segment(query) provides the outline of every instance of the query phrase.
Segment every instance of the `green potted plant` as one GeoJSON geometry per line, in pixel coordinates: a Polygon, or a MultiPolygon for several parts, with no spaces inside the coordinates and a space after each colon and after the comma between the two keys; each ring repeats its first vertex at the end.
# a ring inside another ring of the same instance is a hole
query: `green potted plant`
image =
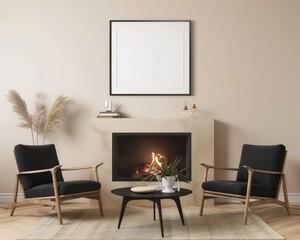
{"type": "Polygon", "coordinates": [[[160,165],[151,166],[150,169],[150,175],[143,180],[147,180],[151,181],[155,179],[155,178],[163,184],[164,188],[162,191],[163,192],[167,193],[171,193],[175,192],[173,188],[174,185],[176,180],[179,180],[187,182],[187,181],[182,174],[185,170],[189,168],[189,166],[185,167],[181,169],[178,169],[178,166],[181,160],[181,159],[177,158],[172,162],[168,163],[168,159],[166,158],[165,157],[160,165]]]}

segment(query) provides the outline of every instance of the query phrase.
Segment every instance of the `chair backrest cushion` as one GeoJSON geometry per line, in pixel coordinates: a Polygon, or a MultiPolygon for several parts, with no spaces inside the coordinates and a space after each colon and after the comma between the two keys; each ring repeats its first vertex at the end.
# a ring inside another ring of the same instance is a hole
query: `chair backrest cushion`
{"type": "MultiPolygon", "coordinates": [[[[26,171],[30,171],[51,168],[55,166],[59,165],[59,163],[55,147],[52,143],[48,145],[16,145],[14,149],[15,156],[19,172],[26,171]]],[[[24,190],[30,189],[35,186],[52,182],[52,177],[50,172],[42,173],[26,175],[21,175],[20,180],[24,190]]],[[[60,182],[64,181],[62,174],[60,169],[58,169],[57,174],[57,181],[60,182]]]]}
{"type": "MultiPolygon", "coordinates": [[[[248,173],[247,169],[242,166],[246,165],[256,169],[273,171],[282,172],[284,165],[286,149],[284,145],[277,145],[261,146],[245,144],[242,149],[241,158],[236,180],[238,181],[242,181],[246,182],[248,179],[248,173]]],[[[252,182],[259,184],[266,187],[270,189],[277,190],[279,184],[280,176],[278,175],[258,173],[254,173],[253,176],[252,182]]]]}

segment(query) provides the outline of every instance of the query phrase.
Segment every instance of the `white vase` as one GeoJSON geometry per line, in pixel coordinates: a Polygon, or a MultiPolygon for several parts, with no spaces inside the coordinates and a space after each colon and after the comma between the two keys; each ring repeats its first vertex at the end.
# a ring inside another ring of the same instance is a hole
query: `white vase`
{"type": "Polygon", "coordinates": [[[164,193],[173,193],[176,191],[173,189],[174,183],[175,185],[175,180],[176,180],[174,176],[166,176],[162,177],[162,182],[164,189],[161,191],[164,193]]]}

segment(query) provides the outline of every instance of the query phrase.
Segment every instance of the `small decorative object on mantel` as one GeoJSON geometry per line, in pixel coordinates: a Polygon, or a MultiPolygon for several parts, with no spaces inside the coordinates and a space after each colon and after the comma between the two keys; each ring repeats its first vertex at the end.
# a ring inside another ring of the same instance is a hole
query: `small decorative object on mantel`
{"type": "Polygon", "coordinates": [[[184,107],[182,111],[182,117],[187,118],[199,118],[201,114],[199,110],[196,105],[197,104],[193,104],[191,109],[190,110],[188,109],[186,101],[184,103],[184,107]]]}
{"type": "Polygon", "coordinates": [[[44,144],[47,133],[54,133],[58,124],[63,120],[63,114],[67,100],[67,98],[62,95],[58,96],[52,106],[49,112],[47,113],[42,93],[36,94],[35,109],[35,114],[30,114],[27,107],[26,102],[24,101],[16,90],[10,90],[7,96],[8,100],[12,105],[14,113],[15,111],[19,115],[21,122],[19,125],[22,128],[30,128],[32,137],[33,145],[39,145],[39,136],[42,135],[43,137],[43,144],[44,144]],[[36,138],[34,138],[34,131],[36,134],[36,138]]]}
{"type": "Polygon", "coordinates": [[[192,118],[198,118],[200,116],[200,112],[198,108],[197,109],[196,104],[193,104],[193,105],[189,114],[189,117],[192,118]]]}
{"type": "Polygon", "coordinates": [[[189,115],[189,111],[187,106],[187,102],[185,100],[184,103],[184,108],[182,110],[182,116],[184,117],[188,117],[189,115]]]}
{"type": "Polygon", "coordinates": [[[111,112],[112,110],[112,101],[105,101],[106,112],[111,112]]]}
{"type": "Polygon", "coordinates": [[[122,106],[121,104],[116,110],[112,111],[112,101],[105,101],[105,103],[106,111],[100,112],[99,113],[97,116],[97,118],[120,118],[121,116],[121,115],[118,111],[122,106]]]}

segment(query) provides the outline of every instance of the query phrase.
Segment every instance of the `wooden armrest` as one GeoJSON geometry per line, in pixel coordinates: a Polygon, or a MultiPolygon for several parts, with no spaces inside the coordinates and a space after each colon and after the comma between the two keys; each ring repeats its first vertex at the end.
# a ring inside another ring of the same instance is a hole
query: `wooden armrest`
{"type": "Polygon", "coordinates": [[[217,167],[205,164],[206,163],[201,163],[199,164],[205,168],[204,178],[204,182],[208,181],[207,180],[208,175],[208,171],[211,167],[211,169],[222,170],[237,171],[238,171],[238,168],[229,168],[217,167]]]}
{"type": "Polygon", "coordinates": [[[93,167],[89,166],[81,166],[83,167],[78,167],[64,168],[60,169],[63,171],[68,171],[79,170],[90,169],[93,167]]]}
{"type": "Polygon", "coordinates": [[[94,175],[95,181],[99,182],[98,171],[97,171],[99,166],[100,166],[104,163],[100,163],[90,166],[77,167],[71,168],[63,168],[62,171],[68,171],[77,170],[92,169],[94,173],[94,175]]]}
{"type": "Polygon", "coordinates": [[[103,164],[104,163],[98,163],[98,164],[90,166],[75,167],[69,168],[63,168],[60,170],[65,171],[80,170],[90,169],[94,168],[98,168],[99,166],[103,164]]]}
{"type": "Polygon", "coordinates": [[[97,168],[103,164],[103,162],[96,164],[91,167],[96,168],[97,168]]]}
{"type": "Polygon", "coordinates": [[[62,165],[58,165],[52,168],[46,169],[37,170],[29,171],[18,172],[17,175],[20,175],[33,174],[41,173],[50,172],[56,171],[57,169],[62,167],[62,165]]]}
{"type": "Polygon", "coordinates": [[[265,170],[255,169],[245,165],[243,167],[247,169],[248,171],[253,173],[255,172],[267,174],[280,175],[284,175],[284,174],[283,172],[271,171],[265,170]]]}
{"type": "Polygon", "coordinates": [[[231,168],[217,167],[209,165],[202,163],[200,165],[207,169],[212,168],[212,169],[223,170],[227,170],[236,171],[239,169],[237,168],[231,168]]]}

